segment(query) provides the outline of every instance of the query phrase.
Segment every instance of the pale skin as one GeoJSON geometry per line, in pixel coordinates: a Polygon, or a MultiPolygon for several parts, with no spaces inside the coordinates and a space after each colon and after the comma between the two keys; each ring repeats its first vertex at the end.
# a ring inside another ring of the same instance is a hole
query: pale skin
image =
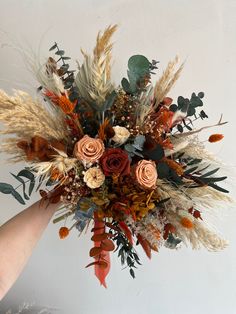
{"type": "Polygon", "coordinates": [[[42,234],[59,205],[59,203],[55,204],[49,204],[45,201],[38,201],[12,218],[0,227],[0,300],[4,299],[3,298],[14,283],[20,274],[26,264],[42,234]]]}

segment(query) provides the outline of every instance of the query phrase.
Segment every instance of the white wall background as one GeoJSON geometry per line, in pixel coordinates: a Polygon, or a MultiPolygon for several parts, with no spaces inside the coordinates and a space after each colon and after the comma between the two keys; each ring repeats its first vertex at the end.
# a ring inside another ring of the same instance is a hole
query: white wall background
{"type": "MultiPolygon", "coordinates": [[[[159,73],[176,53],[187,60],[184,72],[171,95],[175,98],[178,94],[188,96],[193,91],[205,91],[205,108],[210,117],[210,122],[215,122],[223,111],[225,119],[231,123],[224,127],[225,141],[210,147],[228,164],[235,165],[235,116],[236,112],[235,95],[236,51],[236,0],[115,0],[0,0],[0,87],[8,92],[14,88],[23,89],[34,94],[37,84],[25,69],[22,59],[15,50],[6,46],[13,41],[19,41],[21,45],[37,49],[41,40],[41,56],[47,56],[47,50],[55,40],[73,59],[80,58],[80,46],[88,50],[92,50],[97,31],[113,23],[121,25],[115,37],[114,58],[114,78],[117,84],[126,73],[127,59],[133,54],[139,53],[161,61],[159,73]]],[[[137,278],[133,281],[126,270],[122,271],[116,256],[112,256],[112,267],[108,280],[108,290],[100,287],[91,269],[83,269],[89,260],[88,253],[90,246],[89,234],[85,237],[78,239],[75,231],[66,241],[60,241],[57,235],[58,225],[50,224],[23,273],[0,305],[0,314],[6,309],[26,301],[61,309],[61,314],[139,314],[143,313],[178,314],[236,314],[236,251],[235,216],[233,208],[220,212],[218,223],[219,229],[231,243],[224,252],[210,253],[204,250],[192,251],[189,247],[175,252],[164,248],[149,262],[140,251],[143,264],[136,272],[137,278]]],[[[4,195],[0,195],[0,223],[5,221],[21,210],[21,206],[4,195]]],[[[8,156],[1,156],[0,181],[12,182],[8,172],[18,169],[23,165],[14,166],[6,165],[3,160],[8,156]]],[[[235,190],[233,181],[232,196],[235,190]]],[[[35,196],[32,202],[39,197],[35,196]]]]}

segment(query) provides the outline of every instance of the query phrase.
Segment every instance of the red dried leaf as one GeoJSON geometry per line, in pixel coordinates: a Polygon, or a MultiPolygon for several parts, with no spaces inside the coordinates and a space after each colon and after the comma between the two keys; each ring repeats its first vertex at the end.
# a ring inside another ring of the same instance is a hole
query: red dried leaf
{"type": "Polygon", "coordinates": [[[101,246],[102,250],[107,251],[113,251],[115,248],[115,246],[112,240],[108,239],[105,239],[107,240],[103,240],[101,243],[101,246]]]}
{"type": "Polygon", "coordinates": [[[106,222],[105,225],[109,228],[115,231],[120,232],[120,229],[117,227],[108,222],[106,222]]]}
{"type": "Polygon", "coordinates": [[[91,238],[91,240],[96,242],[104,240],[108,238],[108,234],[106,233],[102,233],[104,234],[94,234],[91,238]]]}
{"type": "Polygon", "coordinates": [[[201,214],[200,211],[196,210],[195,210],[193,214],[194,217],[198,219],[198,218],[202,220],[201,214]]]}
{"type": "Polygon", "coordinates": [[[87,265],[85,268],[87,268],[91,266],[95,266],[95,265],[100,267],[101,268],[105,269],[106,268],[108,267],[108,263],[105,261],[96,261],[94,262],[93,262],[87,265]]]}
{"type": "Polygon", "coordinates": [[[102,248],[100,247],[94,247],[92,248],[91,248],[89,253],[90,257],[94,257],[98,255],[102,252],[102,248]]]}
{"type": "Polygon", "coordinates": [[[91,231],[92,232],[98,231],[103,229],[104,231],[104,226],[102,227],[96,228],[92,228],[91,231]]]}
{"type": "Polygon", "coordinates": [[[147,240],[143,239],[143,237],[139,234],[138,233],[137,238],[140,244],[143,248],[148,258],[151,259],[151,249],[149,244],[147,240]]]}
{"type": "Polygon", "coordinates": [[[126,236],[132,246],[133,246],[133,241],[132,234],[130,230],[126,224],[122,221],[118,223],[120,224],[119,225],[121,229],[122,229],[126,236]]]}

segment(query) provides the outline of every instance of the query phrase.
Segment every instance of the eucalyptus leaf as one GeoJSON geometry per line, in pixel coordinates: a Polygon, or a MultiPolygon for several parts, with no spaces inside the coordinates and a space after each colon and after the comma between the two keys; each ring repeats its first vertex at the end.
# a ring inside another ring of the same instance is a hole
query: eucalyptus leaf
{"type": "Polygon", "coordinates": [[[56,43],[48,50],[51,51],[55,49],[56,49],[57,45],[57,43],[56,43]]]}
{"type": "Polygon", "coordinates": [[[182,240],[176,237],[176,236],[171,233],[169,233],[168,237],[165,243],[165,246],[170,249],[175,249],[179,243],[180,244],[182,241],[182,240]]]}
{"type": "Polygon", "coordinates": [[[12,190],[14,190],[13,186],[7,183],[0,183],[0,192],[4,194],[11,194],[12,192],[12,190]]]}
{"type": "Polygon", "coordinates": [[[59,50],[55,52],[56,55],[60,55],[61,56],[65,54],[65,51],[63,50],[59,50]]]}
{"type": "Polygon", "coordinates": [[[131,278],[135,278],[135,274],[133,269],[131,267],[130,271],[130,275],[133,277],[131,278]]]}
{"type": "Polygon", "coordinates": [[[12,196],[20,203],[24,205],[25,205],[25,202],[21,196],[17,191],[13,189],[11,192],[12,196]]]}
{"type": "Polygon", "coordinates": [[[16,174],[11,173],[12,176],[21,183],[23,190],[23,194],[25,199],[28,200],[29,200],[29,198],[25,191],[26,187],[25,181],[19,176],[14,175],[16,174]]]}
{"type": "Polygon", "coordinates": [[[28,192],[29,196],[31,195],[35,185],[35,177],[33,173],[29,170],[28,169],[24,169],[20,171],[17,175],[17,177],[24,177],[30,180],[29,188],[28,192]]]}

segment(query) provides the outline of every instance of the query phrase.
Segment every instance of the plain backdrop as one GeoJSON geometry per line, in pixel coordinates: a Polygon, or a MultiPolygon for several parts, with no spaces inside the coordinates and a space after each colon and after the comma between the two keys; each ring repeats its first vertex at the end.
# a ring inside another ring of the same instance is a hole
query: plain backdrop
{"type": "MultiPolygon", "coordinates": [[[[231,123],[216,131],[225,135],[224,141],[208,147],[213,151],[226,163],[231,165],[228,172],[232,173],[235,168],[235,164],[236,64],[236,0],[230,0],[63,0],[0,0],[0,87],[10,93],[14,89],[26,90],[34,95],[38,84],[27,70],[20,55],[12,46],[20,46],[26,49],[36,50],[40,47],[42,59],[48,56],[48,48],[56,41],[73,60],[81,60],[80,47],[90,52],[94,45],[97,32],[110,24],[119,23],[119,29],[115,36],[113,77],[117,85],[126,73],[128,58],[134,54],[143,54],[149,58],[160,61],[157,77],[164,69],[168,61],[178,54],[186,63],[182,76],[170,94],[174,99],[179,95],[190,96],[192,92],[205,91],[205,110],[209,116],[207,123],[216,123],[221,113],[231,123]]],[[[36,248],[27,266],[18,280],[0,305],[0,313],[25,301],[59,309],[61,314],[156,314],[232,314],[236,313],[236,258],[235,211],[233,207],[218,211],[218,217],[214,219],[220,232],[229,240],[230,246],[222,252],[210,253],[204,249],[197,251],[184,247],[180,250],[174,251],[163,248],[149,261],[139,249],[142,264],[136,272],[135,281],[130,277],[127,270],[122,270],[116,255],[112,255],[112,268],[107,280],[108,289],[101,288],[92,270],[83,268],[89,261],[88,252],[91,246],[90,233],[79,239],[75,230],[68,239],[61,241],[58,236],[59,225],[50,224],[36,248]]],[[[22,205],[5,195],[0,194],[0,224],[23,209],[22,205]]],[[[6,164],[7,156],[1,154],[0,181],[13,183],[9,172],[15,172],[23,166],[6,164]]],[[[232,177],[231,196],[235,191],[234,181],[232,177]]],[[[31,202],[38,200],[38,195],[34,195],[31,202]]]]}

